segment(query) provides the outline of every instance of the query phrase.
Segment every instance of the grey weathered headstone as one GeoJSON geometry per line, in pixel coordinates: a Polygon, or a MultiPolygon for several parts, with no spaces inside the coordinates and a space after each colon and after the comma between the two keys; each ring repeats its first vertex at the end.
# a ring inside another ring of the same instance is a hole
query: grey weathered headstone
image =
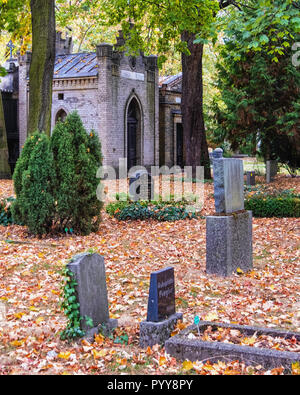
{"type": "Polygon", "coordinates": [[[269,183],[273,182],[276,175],[277,175],[278,169],[278,162],[275,160],[271,160],[266,162],[266,182],[269,183]]]}
{"type": "Polygon", "coordinates": [[[213,153],[214,188],[215,203],[216,213],[230,213],[242,210],[244,210],[244,186],[243,165],[243,161],[238,159],[223,158],[221,149],[216,149],[213,153]]]}
{"type": "Polygon", "coordinates": [[[104,258],[98,254],[90,254],[86,253],[75,256],[67,266],[70,271],[75,275],[76,283],[77,281],[76,291],[78,302],[80,306],[80,314],[83,319],[81,322],[81,329],[90,332],[95,332],[95,328],[100,328],[101,326],[103,330],[109,330],[117,326],[117,320],[109,320],[109,314],[105,267],[104,258]],[[93,330],[88,326],[84,317],[89,317],[93,322],[93,330]]]}
{"type": "Polygon", "coordinates": [[[244,211],[246,212],[237,213],[233,215],[221,216],[208,216],[206,219],[206,270],[208,274],[214,274],[225,277],[231,276],[234,273],[236,273],[238,268],[246,272],[252,270],[253,266],[252,226],[252,211],[244,211]]]}
{"type": "Polygon", "coordinates": [[[208,274],[214,274],[225,277],[229,276],[239,268],[244,271],[252,270],[252,212],[244,211],[244,186],[243,161],[239,159],[231,159],[223,158],[221,149],[216,149],[213,154],[214,182],[214,188],[215,204],[217,215],[206,217],[206,269],[208,274]]]}

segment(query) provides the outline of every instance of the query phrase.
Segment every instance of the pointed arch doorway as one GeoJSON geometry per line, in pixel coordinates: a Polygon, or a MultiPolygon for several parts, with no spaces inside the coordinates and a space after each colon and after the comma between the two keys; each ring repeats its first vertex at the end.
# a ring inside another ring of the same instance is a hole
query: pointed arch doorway
{"type": "Polygon", "coordinates": [[[135,166],[143,164],[141,162],[142,151],[141,148],[141,119],[142,119],[140,107],[138,102],[136,98],[132,98],[128,107],[127,112],[127,162],[128,170],[135,166]]]}

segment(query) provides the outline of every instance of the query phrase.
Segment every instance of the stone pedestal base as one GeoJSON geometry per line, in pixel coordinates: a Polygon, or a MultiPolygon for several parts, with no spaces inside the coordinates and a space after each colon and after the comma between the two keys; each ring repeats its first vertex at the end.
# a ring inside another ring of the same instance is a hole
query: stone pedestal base
{"type": "Polygon", "coordinates": [[[151,347],[157,344],[164,345],[165,341],[169,339],[177,324],[177,321],[183,319],[183,313],[176,313],[171,316],[167,319],[163,321],[159,322],[151,322],[145,321],[140,323],[140,345],[142,348],[151,347]]]}
{"type": "Polygon", "coordinates": [[[99,327],[92,328],[86,331],[85,338],[87,340],[91,342],[93,342],[94,338],[94,336],[99,334],[100,333],[105,336],[108,337],[111,333],[118,325],[118,320],[114,319],[108,319],[110,320],[106,322],[98,326],[99,327]]]}
{"type": "Polygon", "coordinates": [[[208,216],[206,219],[206,270],[208,274],[215,274],[223,277],[227,277],[233,274],[239,268],[245,272],[251,270],[253,266],[252,228],[252,211],[246,211],[224,216],[208,216]]]}

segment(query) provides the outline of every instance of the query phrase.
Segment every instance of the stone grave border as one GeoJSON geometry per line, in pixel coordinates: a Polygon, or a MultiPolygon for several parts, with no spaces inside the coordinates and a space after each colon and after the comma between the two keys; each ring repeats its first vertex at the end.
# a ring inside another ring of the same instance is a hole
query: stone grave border
{"type": "MultiPolygon", "coordinates": [[[[198,329],[195,323],[178,334],[166,341],[165,348],[167,353],[178,360],[184,361],[184,360],[209,362],[214,363],[220,361],[227,362],[237,360],[243,362],[247,365],[255,366],[260,365],[267,369],[271,369],[283,366],[287,371],[291,369],[291,363],[300,362],[300,353],[285,351],[279,351],[272,349],[251,347],[246,345],[237,345],[220,342],[212,342],[195,339],[187,339],[188,334],[198,329]]],[[[293,336],[300,341],[300,332],[292,332],[275,329],[250,326],[246,326],[213,322],[200,321],[198,326],[201,334],[208,326],[224,328],[237,329],[247,336],[251,336],[256,333],[259,335],[268,335],[274,337],[292,338],[293,336]]]]}

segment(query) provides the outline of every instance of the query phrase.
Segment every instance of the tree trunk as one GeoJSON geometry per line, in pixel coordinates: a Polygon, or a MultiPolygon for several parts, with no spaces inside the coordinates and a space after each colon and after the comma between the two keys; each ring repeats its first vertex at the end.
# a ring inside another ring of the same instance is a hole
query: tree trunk
{"type": "Polygon", "coordinates": [[[185,33],[182,36],[182,40],[187,42],[190,55],[182,54],[182,70],[183,74],[182,87],[182,110],[183,122],[184,144],[184,165],[193,167],[193,178],[196,174],[196,166],[204,166],[204,175],[205,179],[211,179],[210,163],[205,129],[203,109],[203,69],[202,62],[204,49],[202,44],[194,44],[195,34],[185,33]]]}
{"type": "Polygon", "coordinates": [[[4,115],[1,90],[0,93],[0,179],[10,179],[11,177],[11,171],[8,160],[9,158],[7,140],[6,129],[4,115]]]}
{"type": "Polygon", "coordinates": [[[32,57],[29,76],[29,114],[28,133],[29,135],[37,131],[43,131],[50,136],[51,128],[52,87],[55,58],[55,41],[56,37],[55,24],[55,0],[31,0],[32,32],[32,57]]]}

